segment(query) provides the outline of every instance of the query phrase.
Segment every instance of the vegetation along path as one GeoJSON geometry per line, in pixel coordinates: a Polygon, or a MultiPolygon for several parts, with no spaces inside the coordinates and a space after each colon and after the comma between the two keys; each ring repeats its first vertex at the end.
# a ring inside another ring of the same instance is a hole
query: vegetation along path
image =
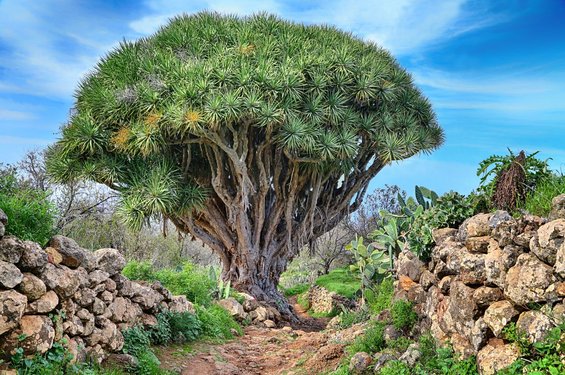
{"type": "Polygon", "coordinates": [[[281,328],[267,328],[252,326],[245,328],[243,336],[233,341],[219,345],[208,343],[201,343],[189,348],[167,348],[157,353],[164,368],[179,372],[183,375],[198,374],[224,375],[247,374],[308,374],[310,370],[318,369],[314,373],[327,369],[331,366],[337,365],[340,359],[340,346],[335,346],[335,353],[316,358],[315,354],[327,344],[329,334],[322,332],[328,322],[327,318],[310,318],[295,301],[291,299],[297,312],[301,319],[301,325],[293,327],[288,326],[281,328]]]}

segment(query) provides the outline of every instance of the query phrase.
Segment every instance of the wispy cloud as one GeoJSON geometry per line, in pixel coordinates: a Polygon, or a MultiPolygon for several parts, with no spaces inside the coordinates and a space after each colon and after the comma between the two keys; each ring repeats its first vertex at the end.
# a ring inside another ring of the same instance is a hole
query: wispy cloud
{"type": "Polygon", "coordinates": [[[30,120],[35,118],[35,116],[34,115],[30,113],[10,110],[8,110],[0,108],[0,121],[4,121],[6,120],[11,121],[15,121],[30,120]]]}

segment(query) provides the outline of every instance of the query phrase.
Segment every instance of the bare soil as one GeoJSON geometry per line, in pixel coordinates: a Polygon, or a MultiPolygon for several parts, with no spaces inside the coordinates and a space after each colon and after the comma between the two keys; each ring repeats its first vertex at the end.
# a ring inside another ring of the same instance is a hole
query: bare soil
{"type": "Polygon", "coordinates": [[[327,370],[338,365],[343,349],[339,346],[333,348],[334,354],[325,352],[332,352],[332,347],[327,345],[328,335],[322,331],[326,326],[329,319],[325,318],[312,318],[297,304],[295,298],[290,299],[301,321],[298,325],[291,327],[275,328],[271,329],[254,326],[246,327],[242,336],[230,342],[217,345],[210,343],[198,343],[193,346],[163,348],[156,352],[164,368],[179,372],[183,375],[239,375],[316,374],[323,370],[327,370]],[[323,358],[321,363],[317,356],[323,358]],[[323,346],[324,350],[320,351],[323,346]]]}

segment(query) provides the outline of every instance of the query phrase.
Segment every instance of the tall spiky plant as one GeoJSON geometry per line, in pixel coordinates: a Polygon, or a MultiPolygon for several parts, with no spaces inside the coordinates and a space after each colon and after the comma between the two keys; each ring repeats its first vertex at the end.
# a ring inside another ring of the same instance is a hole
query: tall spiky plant
{"type": "Polygon", "coordinates": [[[415,87],[409,74],[382,48],[331,27],[296,24],[265,14],[242,18],[211,13],[178,16],[152,36],[133,42],[125,42],[101,60],[91,74],[78,86],[73,114],[62,130],[62,138],[50,149],[49,172],[60,181],[84,178],[104,183],[122,194],[121,214],[128,223],[137,228],[149,217],[159,214],[170,220],[182,231],[190,233],[210,246],[222,258],[223,278],[236,288],[278,305],[283,312],[291,313],[276,287],[280,275],[301,246],[331,229],[360,205],[371,179],[388,163],[435,149],[442,143],[443,135],[428,101],[415,87]]]}

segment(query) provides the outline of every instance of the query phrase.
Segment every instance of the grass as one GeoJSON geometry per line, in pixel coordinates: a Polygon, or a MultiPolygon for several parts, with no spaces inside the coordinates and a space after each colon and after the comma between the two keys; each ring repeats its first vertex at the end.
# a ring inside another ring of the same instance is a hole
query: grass
{"type": "Polygon", "coordinates": [[[537,186],[535,191],[529,194],[520,208],[524,209],[532,214],[540,216],[547,217],[551,210],[551,200],[556,196],[565,192],[565,175],[554,176],[544,180],[537,186]]]}
{"type": "Polygon", "coordinates": [[[310,284],[298,284],[294,286],[289,288],[281,288],[283,292],[286,297],[289,297],[301,294],[305,292],[310,288],[310,284]]]}
{"type": "Polygon", "coordinates": [[[354,274],[346,268],[338,268],[325,275],[320,276],[316,281],[316,285],[320,286],[328,290],[348,298],[354,298],[360,287],[360,281],[358,276],[354,274]]]}

